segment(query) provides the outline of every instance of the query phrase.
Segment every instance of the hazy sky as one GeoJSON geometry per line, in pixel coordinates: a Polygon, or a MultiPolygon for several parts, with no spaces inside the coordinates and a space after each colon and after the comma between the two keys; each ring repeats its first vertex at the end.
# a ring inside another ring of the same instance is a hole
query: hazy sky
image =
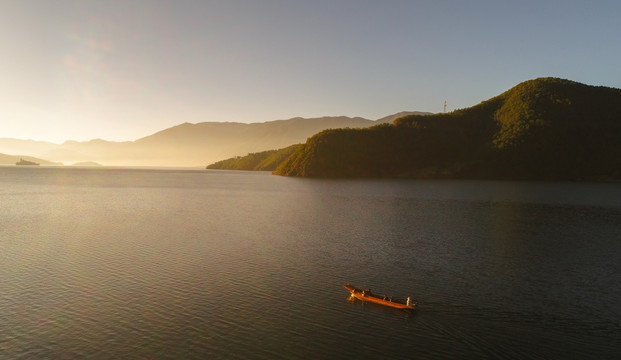
{"type": "Polygon", "coordinates": [[[169,0],[74,0],[0,0],[0,136],[61,142],[70,139],[133,140],[181,123],[215,121],[260,122],[279,119],[333,115],[359,116],[374,119],[405,110],[440,112],[446,99],[449,110],[471,106],[496,95],[525,80],[545,76],[559,77],[594,85],[621,87],[621,1],[540,0],[534,1],[350,0],[249,0],[245,1],[169,0]]]}

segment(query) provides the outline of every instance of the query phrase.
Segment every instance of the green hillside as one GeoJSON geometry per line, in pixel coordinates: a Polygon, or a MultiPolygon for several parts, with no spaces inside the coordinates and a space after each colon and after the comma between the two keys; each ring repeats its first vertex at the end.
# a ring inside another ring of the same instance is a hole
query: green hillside
{"type": "Polygon", "coordinates": [[[366,129],[343,129],[322,131],[310,138],[276,169],[275,174],[297,176],[324,177],[408,177],[566,180],[608,180],[621,178],[621,89],[591,86],[555,78],[540,78],[522,83],[504,93],[475,106],[443,114],[406,116],[395,120],[393,125],[381,125],[366,129]]]}
{"type": "Polygon", "coordinates": [[[274,171],[280,163],[281,163],[297,149],[302,145],[297,144],[282,149],[251,153],[243,157],[239,156],[216,162],[207,166],[206,169],[235,170],[273,171],[274,171]]]}

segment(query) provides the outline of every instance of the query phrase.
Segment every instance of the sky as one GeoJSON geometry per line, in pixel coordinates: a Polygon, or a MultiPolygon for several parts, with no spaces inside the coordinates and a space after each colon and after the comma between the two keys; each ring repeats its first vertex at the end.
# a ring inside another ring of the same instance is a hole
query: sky
{"type": "Polygon", "coordinates": [[[503,92],[525,80],[553,76],[593,85],[621,88],[621,48],[619,44],[621,4],[618,0],[507,1],[389,0],[220,0],[0,0],[0,137],[61,142],[68,140],[86,141],[97,138],[113,141],[131,141],[185,122],[260,122],[298,117],[359,116],[373,120],[402,111],[442,112],[445,100],[448,111],[472,106],[503,92]]]}

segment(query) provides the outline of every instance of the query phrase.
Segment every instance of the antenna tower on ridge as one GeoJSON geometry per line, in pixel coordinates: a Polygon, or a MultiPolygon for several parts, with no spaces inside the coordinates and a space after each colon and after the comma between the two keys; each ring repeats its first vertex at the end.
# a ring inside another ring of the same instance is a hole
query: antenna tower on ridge
{"type": "Polygon", "coordinates": [[[445,99],[444,104],[444,113],[446,113],[447,102],[445,99]]]}

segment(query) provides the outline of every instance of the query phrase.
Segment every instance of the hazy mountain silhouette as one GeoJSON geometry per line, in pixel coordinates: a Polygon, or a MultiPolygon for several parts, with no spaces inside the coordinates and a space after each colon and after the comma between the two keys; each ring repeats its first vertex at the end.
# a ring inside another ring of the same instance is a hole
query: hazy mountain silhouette
{"type": "Polygon", "coordinates": [[[0,152],[7,154],[43,154],[54,149],[60,145],[49,142],[29,140],[25,140],[9,138],[0,138],[0,152]]]}
{"type": "Polygon", "coordinates": [[[395,118],[407,114],[424,114],[417,112],[403,112],[374,121],[358,117],[352,118],[343,116],[312,118],[296,118],[259,123],[207,122],[194,124],[184,123],[161,131],[134,141],[114,142],[98,139],[84,142],[68,141],[61,144],[12,139],[0,139],[0,151],[13,154],[25,154],[70,164],[78,162],[91,161],[107,165],[136,166],[204,166],[209,163],[239,155],[285,147],[293,144],[305,142],[307,138],[323,130],[331,128],[360,128],[372,126],[378,123],[389,122],[395,118]]]}
{"type": "Polygon", "coordinates": [[[325,130],[312,137],[281,164],[275,172],[282,175],[324,177],[409,177],[567,180],[602,180],[621,179],[621,89],[590,86],[571,81],[553,78],[540,78],[522,83],[504,93],[473,107],[452,112],[425,116],[411,115],[395,119],[394,125],[386,124],[364,129],[345,129],[325,130]]]}

